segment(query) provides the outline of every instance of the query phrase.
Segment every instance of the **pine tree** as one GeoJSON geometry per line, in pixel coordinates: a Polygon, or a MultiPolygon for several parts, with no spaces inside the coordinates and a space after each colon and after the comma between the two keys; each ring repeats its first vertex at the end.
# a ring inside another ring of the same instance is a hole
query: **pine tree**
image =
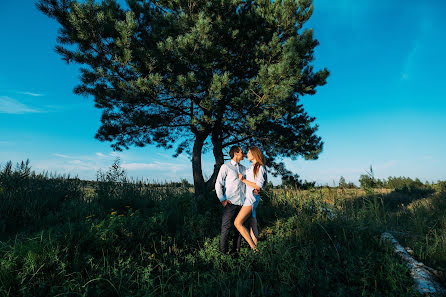
{"type": "Polygon", "coordinates": [[[316,159],[324,146],[321,138],[316,135],[315,118],[308,115],[300,102],[300,97],[315,94],[317,86],[324,85],[329,74],[327,69],[315,71],[311,64],[318,41],[313,38],[313,29],[302,29],[313,13],[312,0],[256,1],[226,0],[216,1],[172,0],[127,0],[127,7],[122,7],[114,0],[93,1],[55,0],[40,0],[36,5],[43,13],[59,22],[61,26],[55,49],[67,63],[82,64],[80,84],[73,90],[76,94],[94,97],[96,107],[102,110],[101,126],[95,137],[102,141],[109,141],[114,149],[120,150],[135,146],[155,145],[166,148],[176,147],[176,156],[184,152],[191,156],[196,197],[201,197],[214,186],[216,176],[224,160],[224,151],[232,145],[246,146],[254,143],[265,153],[267,165],[273,175],[293,175],[280,160],[284,157],[316,159]],[[215,159],[214,171],[210,179],[205,181],[202,173],[201,154],[212,149],[215,159]]]}

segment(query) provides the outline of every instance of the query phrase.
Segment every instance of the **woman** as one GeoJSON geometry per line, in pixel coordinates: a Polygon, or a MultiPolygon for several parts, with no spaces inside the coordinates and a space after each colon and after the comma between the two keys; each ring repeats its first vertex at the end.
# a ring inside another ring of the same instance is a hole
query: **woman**
{"type": "Polygon", "coordinates": [[[256,215],[256,208],[260,200],[260,195],[256,195],[252,192],[256,189],[260,190],[263,186],[267,178],[263,155],[258,147],[253,146],[249,148],[247,156],[248,160],[252,162],[252,164],[250,168],[246,170],[246,178],[241,174],[239,174],[239,179],[246,184],[246,195],[244,204],[242,208],[235,219],[234,224],[237,229],[245,239],[253,250],[256,250],[258,234],[256,215]],[[243,224],[250,215],[250,234],[247,229],[243,224]]]}

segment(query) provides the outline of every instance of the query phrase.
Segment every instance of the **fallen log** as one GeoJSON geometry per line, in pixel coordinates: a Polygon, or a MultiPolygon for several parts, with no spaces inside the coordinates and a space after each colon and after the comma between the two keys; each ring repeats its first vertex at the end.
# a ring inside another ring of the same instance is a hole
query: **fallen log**
{"type": "Polygon", "coordinates": [[[420,262],[416,261],[406,250],[403,246],[400,245],[393,235],[387,232],[382,233],[381,238],[384,241],[389,241],[393,245],[395,253],[396,252],[410,270],[410,274],[414,280],[414,286],[416,291],[425,296],[440,296],[446,294],[446,290],[436,281],[432,273],[434,270],[420,262]]]}

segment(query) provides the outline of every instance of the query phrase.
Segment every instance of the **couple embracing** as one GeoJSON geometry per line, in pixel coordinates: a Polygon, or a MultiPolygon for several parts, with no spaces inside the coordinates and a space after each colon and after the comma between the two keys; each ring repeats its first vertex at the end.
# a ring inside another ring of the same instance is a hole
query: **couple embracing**
{"type": "Polygon", "coordinates": [[[247,154],[247,159],[253,163],[248,169],[239,162],[244,159],[244,152],[239,146],[232,146],[229,153],[231,160],[221,166],[216,182],[215,187],[216,193],[218,198],[224,207],[222,219],[220,243],[220,251],[224,253],[228,253],[228,243],[230,231],[234,230],[232,254],[240,252],[241,236],[245,239],[253,251],[257,251],[257,244],[258,232],[256,214],[256,208],[260,201],[259,191],[263,186],[267,178],[263,155],[260,149],[254,146],[249,148],[247,154]],[[248,219],[250,231],[243,225],[248,219]]]}

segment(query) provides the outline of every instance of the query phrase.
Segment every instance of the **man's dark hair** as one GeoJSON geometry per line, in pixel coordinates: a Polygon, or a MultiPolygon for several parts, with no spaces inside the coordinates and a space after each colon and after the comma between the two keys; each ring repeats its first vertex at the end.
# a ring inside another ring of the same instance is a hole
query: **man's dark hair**
{"type": "Polygon", "coordinates": [[[234,153],[238,152],[242,149],[238,146],[232,146],[230,149],[229,153],[231,160],[234,156],[234,153]]]}

